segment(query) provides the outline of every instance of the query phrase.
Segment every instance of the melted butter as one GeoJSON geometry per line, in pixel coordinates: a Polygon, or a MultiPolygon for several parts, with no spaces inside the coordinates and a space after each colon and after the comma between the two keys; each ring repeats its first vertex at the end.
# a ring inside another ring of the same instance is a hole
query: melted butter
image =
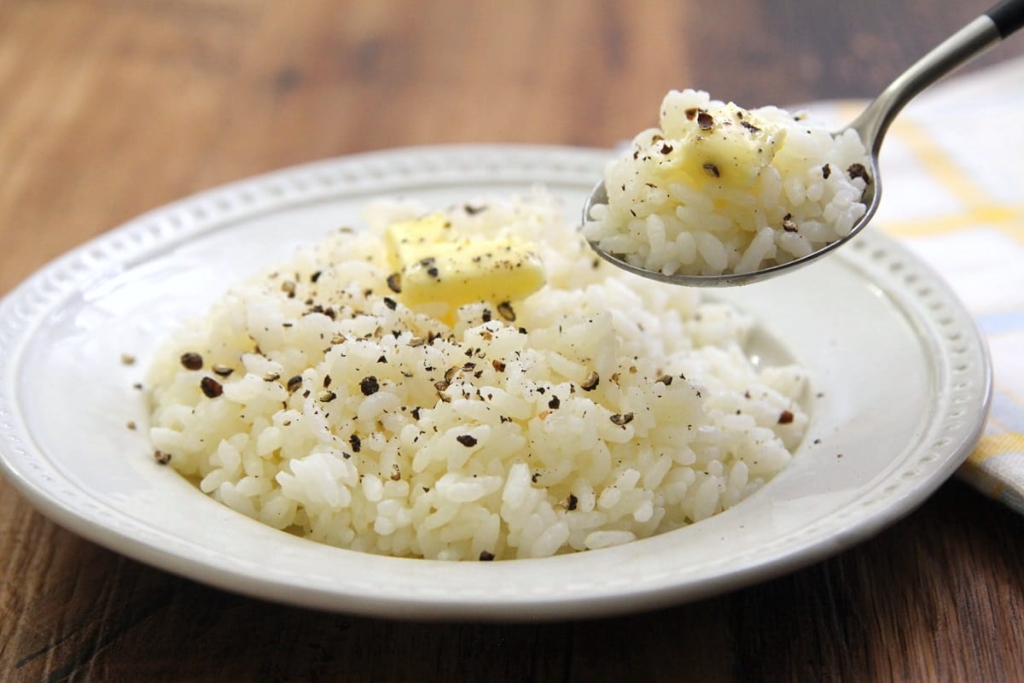
{"type": "Polygon", "coordinates": [[[546,280],[543,265],[534,247],[521,241],[507,238],[491,239],[454,239],[448,222],[443,215],[433,214],[422,219],[397,223],[388,228],[386,238],[389,263],[399,276],[401,301],[412,309],[445,303],[450,310],[469,303],[486,302],[497,304],[522,300],[541,288],[546,280]]]}
{"type": "Polygon", "coordinates": [[[665,130],[663,134],[653,138],[646,153],[657,161],[658,169],[667,182],[682,182],[695,188],[710,180],[725,186],[747,190],[756,183],[764,169],[770,165],[785,137],[786,131],[756,115],[731,103],[723,106],[707,110],[686,110],[686,124],[675,130],[665,130]]]}

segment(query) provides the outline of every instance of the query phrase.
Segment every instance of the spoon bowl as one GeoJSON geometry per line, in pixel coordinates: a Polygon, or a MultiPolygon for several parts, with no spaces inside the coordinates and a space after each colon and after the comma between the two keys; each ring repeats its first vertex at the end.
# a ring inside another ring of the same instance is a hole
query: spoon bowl
{"type": "MultiPolygon", "coordinates": [[[[865,189],[861,199],[867,210],[844,238],[830,243],[804,256],[785,263],[777,264],[753,271],[740,273],[728,272],[712,275],[696,275],[676,273],[666,274],[660,271],[649,270],[628,262],[621,255],[601,250],[595,242],[588,241],[591,248],[601,257],[619,268],[646,278],[676,285],[704,287],[720,287],[750,284],[771,278],[783,272],[806,265],[843,244],[865,227],[877,209],[881,197],[878,175],[878,167],[876,155],[871,155],[871,173],[872,181],[865,189]]],[[[588,218],[592,207],[598,204],[605,204],[608,200],[603,180],[593,188],[585,203],[583,211],[584,223],[588,218]]]]}
{"type": "MultiPolygon", "coordinates": [[[[869,180],[860,199],[866,210],[845,236],[799,258],[748,272],[725,272],[713,275],[667,274],[628,263],[622,255],[607,252],[590,240],[589,245],[597,254],[619,268],[650,279],[682,286],[710,287],[743,285],[765,280],[811,263],[849,241],[868,225],[878,208],[881,200],[881,176],[879,166],[879,154],[884,137],[892,121],[908,102],[927,87],[1009,36],[1024,25],[1024,0],[1003,0],[969,23],[919,60],[896,79],[848,126],[834,134],[839,135],[850,129],[855,131],[869,154],[870,166],[869,180]]],[[[583,207],[583,223],[589,222],[594,205],[609,203],[605,186],[602,180],[592,190],[583,207]]]]}

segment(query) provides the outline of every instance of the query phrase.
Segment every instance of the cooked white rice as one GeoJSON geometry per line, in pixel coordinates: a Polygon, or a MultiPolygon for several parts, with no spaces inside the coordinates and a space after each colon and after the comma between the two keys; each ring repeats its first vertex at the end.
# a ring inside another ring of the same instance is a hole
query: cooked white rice
{"type": "Polygon", "coordinates": [[[856,132],[849,130],[838,136],[809,122],[803,114],[793,114],[773,106],[748,111],[710,98],[706,91],[669,91],[661,105],[660,126],[637,134],[630,149],[607,166],[604,179],[609,203],[594,206],[583,234],[601,249],[641,268],[667,274],[712,275],[749,272],[803,257],[847,235],[866,209],[860,198],[870,180],[868,155],[856,132]]]}
{"type": "Polygon", "coordinates": [[[474,203],[446,210],[457,235],[509,236],[538,245],[549,283],[542,290],[509,308],[480,303],[462,307],[453,326],[411,311],[390,291],[381,233],[390,222],[422,215],[425,207],[394,203],[370,206],[367,231],[341,231],[231,290],[202,318],[176,334],[154,360],[147,386],[152,406],[151,437],[156,455],[222,503],[268,525],[329,544],[374,553],[453,560],[528,558],[612,546],[697,522],[738,503],[778,473],[789,461],[809,422],[799,403],[807,378],[799,367],[756,368],[742,348],[753,320],[730,306],[699,300],[695,293],[634,278],[595,259],[554,199],[539,189],[528,197],[474,203]]]}

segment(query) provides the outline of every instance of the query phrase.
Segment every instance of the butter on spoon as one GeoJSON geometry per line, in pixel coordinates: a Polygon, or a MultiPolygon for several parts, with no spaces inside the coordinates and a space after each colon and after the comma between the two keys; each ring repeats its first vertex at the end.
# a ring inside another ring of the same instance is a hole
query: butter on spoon
{"type": "MultiPolygon", "coordinates": [[[[784,262],[743,272],[726,271],[715,274],[696,274],[666,273],[629,263],[623,254],[602,249],[595,240],[588,239],[590,246],[602,257],[618,267],[642,276],[672,284],[703,287],[742,285],[764,280],[809,263],[849,241],[868,224],[879,206],[881,190],[878,156],[886,132],[895,117],[913,97],[963,64],[1010,36],[1024,25],[1024,0],[1003,0],[969,23],[914,64],[887,87],[851,125],[835,134],[836,138],[850,131],[855,132],[870,155],[870,169],[862,169],[867,182],[860,199],[866,210],[844,236],[800,257],[784,262]]],[[[590,220],[594,206],[608,204],[609,198],[604,180],[594,187],[583,208],[584,226],[590,220]]],[[[693,173],[696,167],[710,174],[722,174],[723,169],[714,160],[700,161],[702,152],[698,148],[688,172],[693,173]]],[[[667,154],[683,154],[681,150],[671,149],[667,154]]],[[[747,176],[756,174],[756,162],[747,176]]],[[[736,161],[742,164],[744,157],[739,156],[736,161]]]]}

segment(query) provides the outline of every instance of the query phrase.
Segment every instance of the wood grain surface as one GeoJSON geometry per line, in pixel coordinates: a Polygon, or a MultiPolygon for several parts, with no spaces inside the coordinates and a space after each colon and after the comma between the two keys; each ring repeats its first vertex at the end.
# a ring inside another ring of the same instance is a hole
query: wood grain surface
{"type": "MultiPolygon", "coordinates": [[[[148,209],[222,183],[293,164],[355,152],[410,145],[461,142],[547,143],[607,147],[653,123],[662,94],[672,87],[698,87],[748,106],[873,95],[911,61],[988,7],[973,0],[841,1],[469,0],[343,2],[324,0],[0,0],[0,296],[59,254],[148,209]]],[[[622,618],[545,624],[417,624],[320,613],[239,597],[136,563],[66,532],[37,513],[7,482],[0,478],[0,681],[679,681],[1024,681],[1024,520],[953,480],[914,513],[858,547],[791,575],[702,602],[622,618]]],[[[1024,53],[1024,38],[992,51],[970,69],[1024,53]]]]}

